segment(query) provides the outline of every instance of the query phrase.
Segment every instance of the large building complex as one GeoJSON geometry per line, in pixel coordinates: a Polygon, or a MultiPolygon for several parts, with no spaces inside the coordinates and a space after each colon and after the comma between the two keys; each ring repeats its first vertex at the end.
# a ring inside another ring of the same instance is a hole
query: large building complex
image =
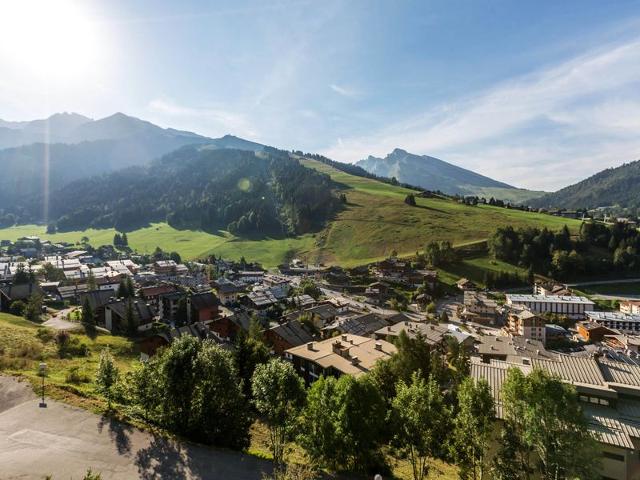
{"type": "Polygon", "coordinates": [[[595,306],[594,302],[585,297],[574,296],[536,295],[512,294],[506,294],[506,304],[510,306],[523,306],[535,313],[542,314],[549,313],[553,314],[564,315],[573,319],[583,319],[586,311],[593,311],[595,306]]]}

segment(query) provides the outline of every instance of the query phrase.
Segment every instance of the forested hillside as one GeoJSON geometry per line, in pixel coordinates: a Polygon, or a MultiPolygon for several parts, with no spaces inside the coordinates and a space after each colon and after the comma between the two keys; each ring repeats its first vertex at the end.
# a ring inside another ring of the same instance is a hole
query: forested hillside
{"type": "MultiPolygon", "coordinates": [[[[166,221],[175,228],[201,229],[207,231],[227,230],[236,235],[284,235],[305,233],[320,227],[340,207],[340,202],[333,192],[333,184],[328,176],[304,167],[287,153],[272,149],[257,153],[238,150],[187,146],[163,157],[147,166],[135,167],[76,181],[50,195],[50,221],[61,231],[74,229],[115,227],[120,230],[130,230],[147,225],[151,222],[166,221]]],[[[41,199],[30,203],[22,214],[22,221],[40,221],[41,199]]]]}
{"type": "Polygon", "coordinates": [[[616,206],[640,209],[640,161],[635,161],[616,168],[610,168],[600,172],[580,182],[531,201],[532,205],[540,207],[571,208],[590,208],[608,206],[616,206]]]}

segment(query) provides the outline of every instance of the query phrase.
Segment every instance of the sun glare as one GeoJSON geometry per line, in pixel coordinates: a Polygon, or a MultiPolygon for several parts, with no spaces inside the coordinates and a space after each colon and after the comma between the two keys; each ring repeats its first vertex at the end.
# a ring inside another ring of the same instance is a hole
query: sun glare
{"type": "Polygon", "coordinates": [[[78,2],[59,0],[12,0],[0,2],[0,47],[1,59],[19,65],[23,71],[46,81],[66,81],[83,77],[94,71],[100,59],[102,47],[99,40],[98,26],[82,8],[82,4],[78,2]]]}

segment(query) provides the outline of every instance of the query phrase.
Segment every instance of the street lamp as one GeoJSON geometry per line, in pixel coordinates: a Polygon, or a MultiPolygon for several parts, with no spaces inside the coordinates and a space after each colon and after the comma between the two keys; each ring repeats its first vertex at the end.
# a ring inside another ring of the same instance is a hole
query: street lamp
{"type": "Polygon", "coordinates": [[[42,378],[42,399],[39,405],[40,408],[45,408],[48,406],[45,402],[45,379],[47,372],[47,365],[44,361],[39,364],[39,374],[42,378]]]}

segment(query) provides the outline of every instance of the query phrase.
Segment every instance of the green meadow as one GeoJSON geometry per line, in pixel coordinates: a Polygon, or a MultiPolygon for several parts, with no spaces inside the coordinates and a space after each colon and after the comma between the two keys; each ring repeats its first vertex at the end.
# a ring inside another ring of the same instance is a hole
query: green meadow
{"type": "MultiPolygon", "coordinates": [[[[196,259],[211,254],[221,255],[225,258],[255,260],[270,268],[295,256],[314,262],[343,265],[348,267],[376,261],[395,251],[400,255],[412,255],[431,240],[449,240],[456,246],[484,240],[499,226],[512,225],[516,227],[531,225],[559,229],[566,224],[574,231],[579,227],[580,221],[483,205],[471,207],[447,199],[431,198],[417,198],[417,207],[406,205],[403,199],[413,191],[370,179],[353,176],[317,161],[304,159],[303,163],[307,166],[329,174],[346,196],[347,204],[322,231],[293,238],[272,238],[250,239],[236,237],[226,232],[217,235],[201,231],[177,230],[165,223],[159,223],[127,233],[130,247],[139,253],[149,253],[159,247],[166,251],[178,251],[184,259],[196,259]]],[[[34,235],[56,242],[63,241],[77,244],[85,235],[94,246],[112,243],[115,229],[77,231],[47,234],[43,226],[23,225],[0,230],[0,239],[15,240],[21,236],[34,235]]]]}

